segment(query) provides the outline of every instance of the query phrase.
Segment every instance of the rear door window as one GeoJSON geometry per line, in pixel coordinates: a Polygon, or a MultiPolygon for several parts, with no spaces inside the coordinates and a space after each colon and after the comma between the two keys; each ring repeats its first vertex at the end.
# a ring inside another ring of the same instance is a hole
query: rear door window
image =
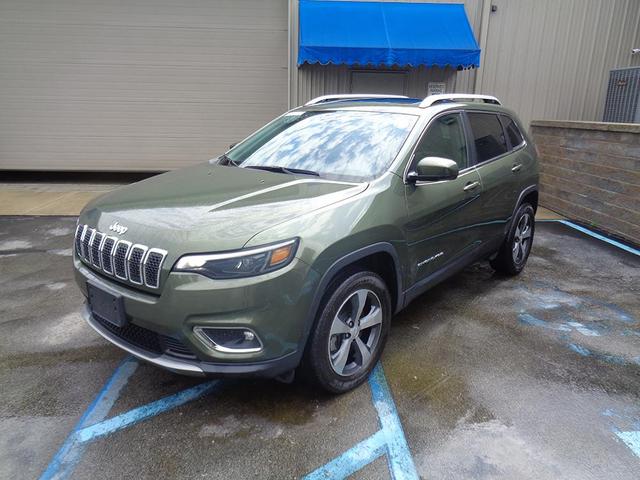
{"type": "Polygon", "coordinates": [[[503,154],[508,151],[507,143],[502,125],[497,115],[488,113],[476,113],[468,112],[467,114],[472,132],[472,136],[477,155],[477,163],[481,163],[503,154]]]}
{"type": "Polygon", "coordinates": [[[523,143],[524,139],[517,125],[512,118],[506,116],[502,116],[503,123],[504,123],[508,138],[512,149],[517,147],[523,143]]]}

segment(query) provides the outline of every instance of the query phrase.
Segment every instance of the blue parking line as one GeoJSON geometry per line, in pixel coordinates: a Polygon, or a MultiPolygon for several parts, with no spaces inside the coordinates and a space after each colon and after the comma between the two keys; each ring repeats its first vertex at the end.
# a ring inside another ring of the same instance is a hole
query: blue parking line
{"type": "Polygon", "coordinates": [[[164,398],[126,412],[117,416],[83,428],[77,431],[77,438],[78,442],[90,442],[138,423],[146,419],[175,408],[189,402],[197,399],[209,393],[218,385],[219,381],[215,380],[203,383],[164,398]]]}
{"type": "Polygon", "coordinates": [[[382,455],[386,453],[391,477],[395,480],[420,480],[417,472],[403,431],[401,422],[380,362],[378,363],[369,377],[369,382],[374,406],[377,412],[381,429],[375,434],[354,446],[339,456],[304,477],[304,480],[337,479],[344,479],[367,465],[382,455]]]}
{"type": "Polygon", "coordinates": [[[346,478],[364,467],[384,454],[386,450],[386,434],[381,430],[353,447],[323,466],[302,478],[305,480],[337,480],[346,478]]]}
{"type": "Polygon", "coordinates": [[[611,364],[620,365],[625,365],[629,363],[640,365],[640,356],[637,356],[629,360],[623,356],[605,354],[592,351],[585,347],[574,343],[568,342],[567,344],[568,348],[575,352],[584,357],[591,357],[611,364]]]}
{"type": "Polygon", "coordinates": [[[571,328],[566,325],[562,324],[558,325],[538,318],[528,313],[521,313],[517,315],[520,322],[529,325],[539,327],[551,330],[566,332],[570,332],[571,328]]]}
{"type": "MultiPolygon", "coordinates": [[[[91,404],[86,410],[62,446],[41,476],[41,480],[58,479],[65,479],[71,476],[87,445],[91,442],[204,396],[221,384],[217,379],[203,383],[105,420],[116,401],[121,391],[138,367],[138,362],[132,357],[127,357],[119,366],[91,404]]],[[[335,479],[346,478],[386,453],[391,477],[397,480],[415,480],[419,478],[409,449],[395,405],[381,365],[378,363],[369,377],[372,399],[379,418],[380,428],[378,432],[354,446],[338,457],[306,476],[306,480],[335,479]]]]}
{"type": "Polygon", "coordinates": [[[640,421],[637,416],[627,411],[618,412],[611,409],[607,409],[601,413],[603,416],[608,417],[613,424],[611,430],[631,451],[634,455],[640,459],[640,421]],[[635,429],[637,430],[629,430],[629,427],[635,429]]]}
{"type": "Polygon", "coordinates": [[[41,480],[58,479],[65,479],[71,476],[75,467],[83,454],[87,444],[96,439],[103,437],[120,430],[199,398],[212,391],[219,382],[215,380],[203,383],[134,409],[112,418],[105,420],[127,382],[136,370],[139,364],[133,357],[127,357],[119,366],[84,413],[40,478],[41,480]]]}
{"type": "Polygon", "coordinates": [[[615,246],[630,253],[640,256],[640,250],[637,249],[623,243],[607,237],[582,226],[576,224],[567,220],[555,219],[548,220],[542,220],[538,222],[555,222],[563,224],[588,235],[615,246]]]}
{"type": "Polygon", "coordinates": [[[396,407],[380,363],[378,363],[374,369],[369,379],[373,402],[378,414],[382,430],[385,434],[387,446],[389,467],[393,478],[397,480],[419,480],[418,476],[396,407]]]}
{"type": "Polygon", "coordinates": [[[71,475],[85,448],[82,444],[77,441],[76,433],[86,426],[103,420],[108,414],[118,397],[121,391],[137,368],[139,363],[132,357],[126,357],[120,364],[94,400],[85,411],[73,430],[41,476],[40,480],[63,479],[71,475]]]}
{"type": "Polygon", "coordinates": [[[631,450],[634,454],[636,456],[640,458],[640,431],[617,431],[616,434],[631,450]]]}

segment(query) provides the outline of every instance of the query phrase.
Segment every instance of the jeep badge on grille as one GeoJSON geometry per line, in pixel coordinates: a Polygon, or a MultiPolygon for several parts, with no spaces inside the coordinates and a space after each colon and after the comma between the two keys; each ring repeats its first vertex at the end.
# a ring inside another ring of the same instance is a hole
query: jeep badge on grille
{"type": "Polygon", "coordinates": [[[123,235],[128,229],[128,227],[126,227],[120,224],[116,221],[116,222],[109,226],[109,230],[116,232],[118,234],[123,235]]]}

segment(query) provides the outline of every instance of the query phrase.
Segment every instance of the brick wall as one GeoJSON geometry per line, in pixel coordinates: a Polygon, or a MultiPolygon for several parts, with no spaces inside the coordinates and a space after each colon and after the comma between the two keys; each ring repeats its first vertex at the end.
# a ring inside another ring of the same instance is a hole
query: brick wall
{"type": "Polygon", "coordinates": [[[626,124],[568,121],[532,121],[531,131],[540,155],[540,204],[556,212],[597,227],[640,245],[640,124],[626,124]]]}

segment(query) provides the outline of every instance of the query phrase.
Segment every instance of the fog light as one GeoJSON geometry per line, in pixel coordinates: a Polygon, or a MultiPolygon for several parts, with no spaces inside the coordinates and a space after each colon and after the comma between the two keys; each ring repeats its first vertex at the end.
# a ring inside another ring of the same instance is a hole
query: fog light
{"type": "Polygon", "coordinates": [[[213,327],[195,327],[194,332],[197,337],[207,345],[217,351],[227,353],[254,353],[262,350],[262,344],[258,336],[252,330],[242,327],[223,328],[213,327]]]}
{"type": "Polygon", "coordinates": [[[244,337],[245,341],[252,341],[255,339],[255,335],[253,332],[246,330],[248,331],[244,331],[244,337]]]}

